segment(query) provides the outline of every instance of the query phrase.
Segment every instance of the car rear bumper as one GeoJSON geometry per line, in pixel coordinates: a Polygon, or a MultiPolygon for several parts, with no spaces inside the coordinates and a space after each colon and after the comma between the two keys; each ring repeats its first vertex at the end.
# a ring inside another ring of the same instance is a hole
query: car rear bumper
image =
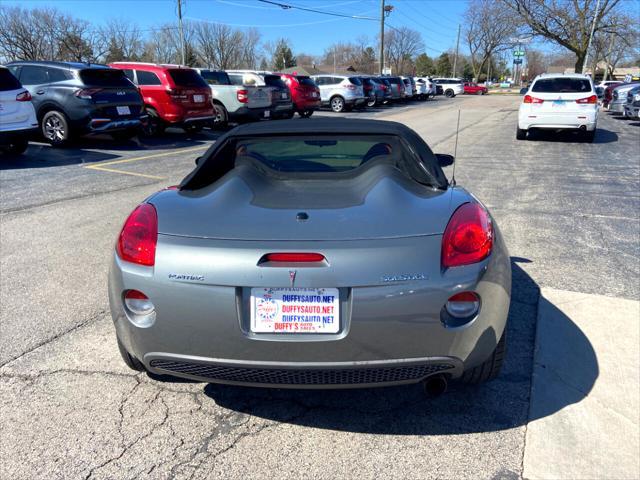
{"type": "Polygon", "coordinates": [[[597,110],[578,111],[563,113],[540,112],[533,109],[522,109],[519,113],[518,126],[520,129],[527,130],[531,128],[550,129],[585,129],[589,131],[595,130],[597,122],[597,110]]]}
{"type": "MultiPolygon", "coordinates": [[[[348,288],[339,286],[340,304],[340,330],[334,334],[263,334],[250,331],[249,287],[242,287],[174,281],[160,267],[148,268],[124,263],[114,256],[109,278],[109,296],[112,316],[118,337],[127,350],[152,371],[205,381],[247,385],[307,388],[332,387],[358,387],[412,383],[436,373],[444,373],[455,379],[466,369],[479,365],[491,355],[504,331],[510,302],[511,270],[509,257],[498,229],[493,254],[482,263],[458,268],[441,278],[438,265],[434,267],[432,282],[425,279],[348,288]],[[454,328],[445,326],[442,319],[442,308],[453,291],[461,288],[476,291],[483,300],[480,312],[465,324],[454,328]],[[145,292],[154,303],[156,315],[151,323],[139,325],[125,311],[122,301],[123,291],[133,288],[145,292]]],[[[375,250],[388,251],[401,240],[383,240],[375,250]]],[[[441,236],[433,236],[423,248],[428,249],[441,242],[441,236]]],[[[225,258],[238,258],[238,254],[225,248],[225,258]]],[[[175,247],[158,245],[158,255],[175,247]]],[[[204,244],[202,240],[194,239],[187,242],[194,247],[204,244]]],[[[182,272],[191,270],[188,264],[181,263],[182,272]]],[[[184,242],[184,239],[167,238],[169,242],[184,242]]],[[[399,256],[404,248],[394,248],[399,256]]],[[[296,248],[310,247],[301,243],[296,248]]]]}

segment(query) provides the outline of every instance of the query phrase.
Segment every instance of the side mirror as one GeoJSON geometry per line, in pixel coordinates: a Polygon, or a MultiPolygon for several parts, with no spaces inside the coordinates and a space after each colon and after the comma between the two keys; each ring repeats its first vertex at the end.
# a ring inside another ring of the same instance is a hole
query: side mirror
{"type": "Polygon", "coordinates": [[[195,165],[198,166],[202,159],[202,156],[200,156],[195,159],[195,165]]]}
{"type": "Polygon", "coordinates": [[[435,154],[436,158],[438,162],[441,167],[445,167],[453,165],[455,158],[453,155],[445,154],[435,154]]]}
{"type": "Polygon", "coordinates": [[[523,87],[524,88],[521,88],[519,93],[521,94],[519,95],[525,95],[527,93],[528,89],[527,87],[523,87]]]}

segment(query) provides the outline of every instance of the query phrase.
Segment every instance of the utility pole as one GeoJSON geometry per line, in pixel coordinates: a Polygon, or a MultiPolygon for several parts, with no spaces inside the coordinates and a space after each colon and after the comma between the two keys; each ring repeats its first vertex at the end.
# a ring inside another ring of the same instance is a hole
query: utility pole
{"type": "Polygon", "coordinates": [[[184,65],[186,64],[185,51],[185,40],[183,27],[182,16],[182,0],[177,0],[177,7],[179,27],[180,44],[181,52],[181,64],[184,65]]]}
{"type": "MultiPolygon", "coordinates": [[[[485,81],[485,85],[486,85],[490,84],[491,72],[491,55],[489,55],[488,62],[487,76],[485,81]]],[[[480,78],[476,79],[479,80],[479,79],[480,78]]]]}
{"type": "Polygon", "coordinates": [[[457,63],[459,51],[460,30],[461,30],[460,24],[459,23],[457,37],[456,50],[454,60],[453,73],[453,77],[456,78],[457,67],[457,63]]]}
{"type": "Polygon", "coordinates": [[[379,74],[383,76],[384,64],[384,32],[385,10],[385,0],[381,0],[381,5],[380,28],[380,40],[379,63],[379,74]]]}
{"type": "Polygon", "coordinates": [[[610,46],[609,51],[606,60],[606,65],[603,80],[604,83],[607,79],[610,66],[610,59],[614,49],[615,37],[612,33],[610,46]]]}
{"type": "MultiPolygon", "coordinates": [[[[586,53],[581,73],[584,74],[588,63],[589,51],[591,47],[592,40],[594,33],[599,11],[600,5],[600,0],[597,0],[597,2],[594,17],[590,34],[586,53]]],[[[595,72],[592,72],[592,77],[595,78],[595,72]]]]}

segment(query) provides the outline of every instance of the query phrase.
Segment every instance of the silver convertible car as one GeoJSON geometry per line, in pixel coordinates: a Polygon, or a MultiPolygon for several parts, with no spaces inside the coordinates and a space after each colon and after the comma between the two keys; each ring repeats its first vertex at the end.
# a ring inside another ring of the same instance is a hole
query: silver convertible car
{"type": "Polygon", "coordinates": [[[400,123],[332,118],[255,123],[235,128],[218,139],[179,186],[165,189],[144,200],[128,217],[117,240],[109,281],[110,305],[121,355],[130,368],[209,382],[266,387],[322,388],[382,386],[423,382],[427,393],[442,393],[451,379],[475,384],[497,376],[505,353],[505,329],[510,301],[511,275],[510,259],[497,226],[485,207],[469,192],[448,182],[441,167],[452,163],[453,156],[435,154],[415,132],[400,123]]]}

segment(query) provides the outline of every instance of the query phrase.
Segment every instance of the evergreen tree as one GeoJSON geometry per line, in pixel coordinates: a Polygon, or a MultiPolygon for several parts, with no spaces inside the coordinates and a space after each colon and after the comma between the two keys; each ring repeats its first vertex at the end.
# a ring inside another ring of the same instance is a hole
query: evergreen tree
{"type": "Polygon", "coordinates": [[[449,58],[449,54],[445,52],[441,54],[438,58],[436,66],[436,74],[439,76],[444,76],[446,77],[451,75],[452,70],[452,66],[449,58]]]}
{"type": "Polygon", "coordinates": [[[296,66],[296,59],[293,54],[285,39],[280,39],[278,42],[274,51],[273,58],[272,62],[276,71],[280,71],[286,68],[292,67],[296,66]]]}
{"type": "Polygon", "coordinates": [[[426,76],[433,75],[435,72],[433,61],[426,53],[422,53],[416,57],[415,66],[416,64],[416,75],[421,76],[426,76]]]}

